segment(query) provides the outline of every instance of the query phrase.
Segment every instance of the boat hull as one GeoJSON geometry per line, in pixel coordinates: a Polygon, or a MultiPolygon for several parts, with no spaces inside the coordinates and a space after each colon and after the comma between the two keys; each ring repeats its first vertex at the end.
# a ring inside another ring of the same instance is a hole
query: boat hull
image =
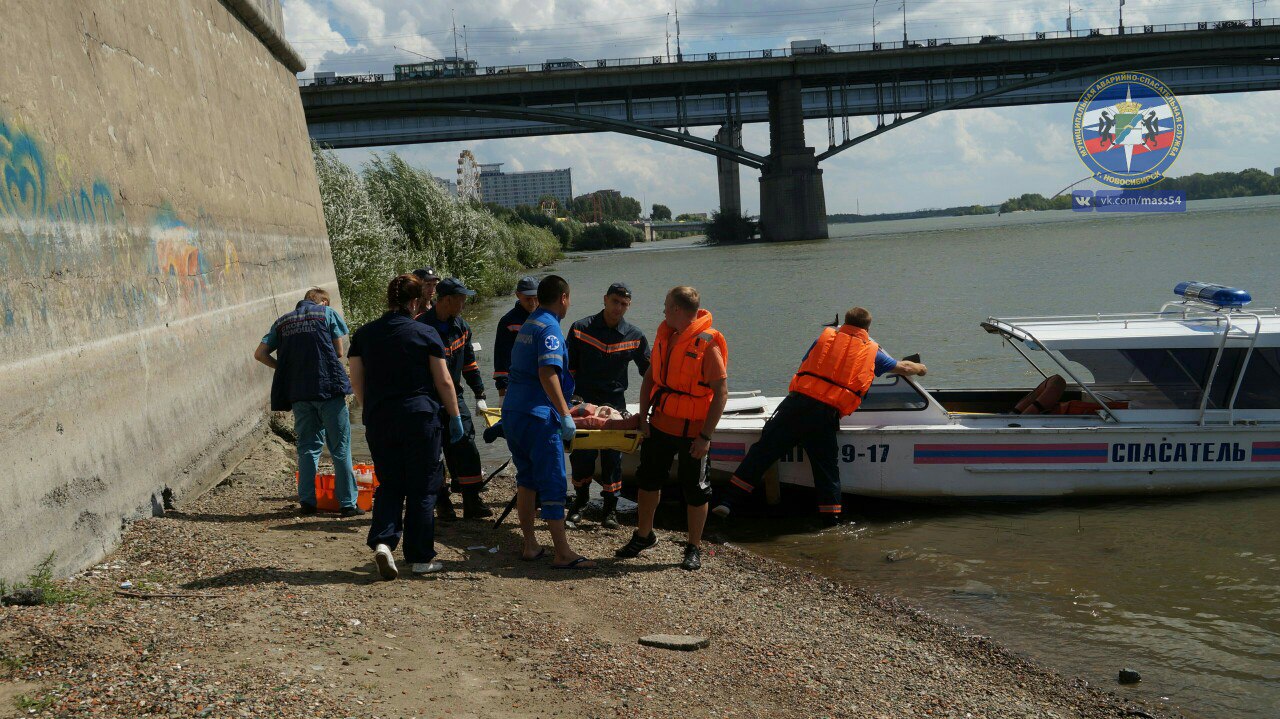
{"type": "MultiPolygon", "coordinates": [[[[1280,428],[1149,428],[1145,429],[1084,427],[1076,429],[1041,428],[989,431],[914,426],[899,428],[842,428],[838,437],[842,491],[848,494],[887,498],[933,500],[962,499],[1023,499],[1083,496],[1172,494],[1280,486],[1280,428]]],[[[747,449],[759,436],[758,432],[738,430],[715,433],[711,454],[711,468],[731,474],[747,449]]],[[[813,487],[810,461],[798,447],[776,465],[780,484],[813,487]]]]}

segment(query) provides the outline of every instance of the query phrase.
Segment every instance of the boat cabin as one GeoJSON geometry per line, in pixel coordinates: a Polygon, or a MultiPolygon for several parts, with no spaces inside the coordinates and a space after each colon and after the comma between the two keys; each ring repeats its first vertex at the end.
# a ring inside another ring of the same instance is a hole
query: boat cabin
{"type": "Polygon", "coordinates": [[[925,390],[913,381],[897,377],[877,381],[858,413],[845,421],[852,426],[877,421],[866,416],[853,419],[864,412],[894,412],[896,420],[913,411],[922,413],[907,424],[935,423],[944,417],[974,419],[1019,415],[1053,423],[1086,418],[1095,422],[1193,422],[1201,425],[1266,422],[1280,422],[1280,310],[1243,310],[1251,298],[1242,290],[1200,283],[1183,283],[1175,290],[1184,300],[1166,304],[1156,312],[1078,316],[990,318],[980,324],[987,332],[1001,336],[1045,378],[1038,388],[925,390]]]}

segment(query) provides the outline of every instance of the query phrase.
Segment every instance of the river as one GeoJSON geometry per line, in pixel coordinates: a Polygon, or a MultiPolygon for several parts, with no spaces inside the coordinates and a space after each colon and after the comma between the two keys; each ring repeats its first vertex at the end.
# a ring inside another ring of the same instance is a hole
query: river
{"type": "MultiPolygon", "coordinates": [[[[1280,492],[1247,492],[1177,498],[951,508],[855,502],[853,524],[824,532],[807,531],[802,523],[765,523],[727,528],[726,536],[762,554],[906,599],[1062,671],[1113,689],[1118,668],[1140,670],[1144,681],[1119,693],[1170,701],[1204,717],[1275,717],[1280,708],[1280,492]]],[[[665,291],[675,284],[694,284],[730,344],[730,387],[780,394],[819,327],[853,304],[865,304],[874,313],[873,336],[898,357],[919,351],[930,368],[926,386],[1034,386],[1038,378],[1017,355],[977,327],[989,315],[1069,314],[1157,309],[1180,279],[1213,281],[1248,288],[1265,307],[1279,303],[1280,197],[1192,202],[1187,214],[1091,215],[1055,212],[834,225],[828,241],[709,249],[675,239],[626,250],[569,257],[551,269],[573,285],[571,320],[596,312],[607,285],[618,280],[629,282],[635,297],[628,318],[653,336],[665,291]]],[[[509,304],[497,302],[475,309],[476,338],[488,348],[496,318],[509,304]]]]}

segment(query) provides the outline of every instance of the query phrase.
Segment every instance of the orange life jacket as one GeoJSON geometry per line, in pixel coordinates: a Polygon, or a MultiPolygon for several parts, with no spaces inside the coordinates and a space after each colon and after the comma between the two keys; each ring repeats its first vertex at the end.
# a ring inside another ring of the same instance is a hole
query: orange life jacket
{"type": "Polygon", "coordinates": [[[838,329],[826,328],[818,339],[790,383],[789,391],[803,394],[836,408],[842,416],[850,414],[859,407],[875,376],[875,357],[880,346],[870,339],[866,330],[845,324],[838,329]]]}
{"type": "Polygon", "coordinates": [[[653,412],[697,423],[705,419],[711,406],[713,391],[704,380],[703,360],[707,351],[714,345],[727,365],[727,344],[722,334],[712,328],[712,314],[701,308],[690,326],[678,334],[665,322],[659,325],[651,356],[651,376],[653,380],[652,403],[653,412]]]}

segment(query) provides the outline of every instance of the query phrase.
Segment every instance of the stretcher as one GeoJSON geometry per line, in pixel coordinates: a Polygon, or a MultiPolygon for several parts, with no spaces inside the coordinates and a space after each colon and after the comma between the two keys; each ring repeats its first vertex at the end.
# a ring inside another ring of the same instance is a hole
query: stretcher
{"type": "MultiPolygon", "coordinates": [[[[638,430],[594,430],[578,429],[568,447],[569,451],[580,450],[614,450],[626,453],[634,453],[641,443],[642,435],[638,430]]],[[[501,408],[484,407],[478,410],[488,427],[497,424],[501,418],[501,408]]]]}

